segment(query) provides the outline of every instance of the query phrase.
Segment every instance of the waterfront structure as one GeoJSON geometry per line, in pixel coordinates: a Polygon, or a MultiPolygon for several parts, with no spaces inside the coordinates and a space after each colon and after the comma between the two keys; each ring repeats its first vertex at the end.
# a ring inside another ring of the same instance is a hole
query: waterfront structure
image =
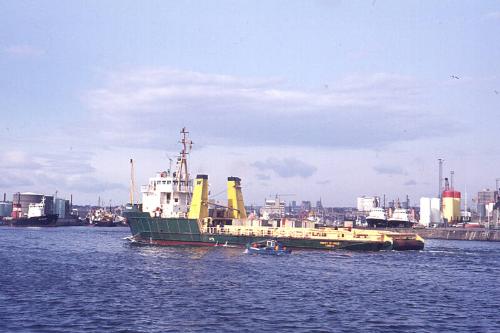
{"type": "MultiPolygon", "coordinates": [[[[445,188],[442,194],[442,216],[445,221],[450,224],[455,224],[459,222],[461,217],[460,209],[461,205],[461,192],[457,191],[451,186],[447,178],[445,178],[445,188]]],[[[453,177],[453,172],[451,174],[453,177]]]]}
{"type": "Polygon", "coordinates": [[[11,202],[4,201],[0,202],[0,219],[6,217],[10,217],[12,213],[13,206],[12,202],[11,202]]]}
{"type": "Polygon", "coordinates": [[[70,211],[70,201],[65,199],[60,198],[56,198],[54,201],[54,214],[58,214],[59,218],[64,218],[69,216],[71,212],[70,211]]]}
{"type": "Polygon", "coordinates": [[[477,199],[477,212],[480,220],[485,219],[486,219],[491,216],[491,204],[495,204],[497,202],[498,198],[498,191],[494,190],[486,189],[483,190],[478,192],[477,199]]]}
{"type": "Polygon", "coordinates": [[[494,190],[486,189],[483,190],[478,192],[477,201],[478,204],[482,204],[485,205],[491,203],[495,203],[498,196],[498,191],[494,190]]]}
{"type": "Polygon", "coordinates": [[[440,198],[435,198],[421,197],[420,200],[420,218],[419,223],[427,227],[434,225],[439,225],[442,221],[441,215],[440,198]]]}
{"type": "Polygon", "coordinates": [[[265,201],[265,205],[260,210],[260,215],[264,220],[275,219],[279,219],[285,216],[285,212],[286,206],[284,201],[280,200],[278,196],[276,196],[275,199],[266,199],[265,201]]]}

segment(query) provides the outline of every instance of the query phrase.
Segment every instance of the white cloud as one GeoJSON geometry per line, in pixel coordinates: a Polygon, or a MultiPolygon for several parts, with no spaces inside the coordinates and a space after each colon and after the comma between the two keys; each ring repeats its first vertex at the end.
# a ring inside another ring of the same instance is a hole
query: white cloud
{"type": "Polygon", "coordinates": [[[20,149],[4,151],[0,157],[0,185],[4,189],[12,192],[25,191],[32,191],[44,193],[53,193],[57,191],[68,194],[77,192],[84,193],[99,193],[112,190],[124,190],[127,186],[102,179],[95,175],[95,169],[92,165],[92,161],[93,154],[86,152],[42,152],[32,153],[20,149]]]}
{"type": "Polygon", "coordinates": [[[311,176],[316,172],[317,168],[304,162],[292,157],[293,158],[285,158],[281,160],[274,158],[269,158],[265,161],[256,161],[251,165],[259,170],[270,170],[274,172],[279,176],[284,178],[297,177],[307,178],[311,176]]]}
{"type": "Polygon", "coordinates": [[[288,88],[280,79],[248,78],[159,68],[155,69],[142,69],[110,74],[103,87],[89,91],[83,96],[95,124],[107,124],[100,131],[100,139],[114,145],[146,147],[164,146],[165,135],[172,135],[185,125],[207,144],[222,144],[230,142],[234,145],[278,145],[366,147],[387,143],[396,140],[413,140],[420,137],[442,135],[437,126],[440,115],[426,114],[425,98],[420,97],[421,89],[413,78],[389,73],[377,73],[369,75],[353,75],[319,90],[288,88]],[[392,133],[380,128],[395,129],[392,133]]]}

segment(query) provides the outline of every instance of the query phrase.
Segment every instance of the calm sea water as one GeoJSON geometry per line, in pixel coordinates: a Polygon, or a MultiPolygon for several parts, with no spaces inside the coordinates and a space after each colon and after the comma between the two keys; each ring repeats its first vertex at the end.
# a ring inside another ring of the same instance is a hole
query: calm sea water
{"type": "Polygon", "coordinates": [[[15,228],[1,227],[0,232],[0,332],[268,332],[272,331],[295,332],[500,332],[500,243],[427,240],[425,251],[363,253],[345,252],[297,251],[287,257],[246,256],[241,248],[168,248],[131,246],[122,238],[130,234],[127,228],[68,227],[64,228],[15,228]]]}

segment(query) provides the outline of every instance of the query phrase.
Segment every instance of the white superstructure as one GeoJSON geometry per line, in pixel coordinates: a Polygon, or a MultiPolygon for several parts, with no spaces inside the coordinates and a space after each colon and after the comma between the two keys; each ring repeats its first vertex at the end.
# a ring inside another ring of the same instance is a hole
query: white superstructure
{"type": "Polygon", "coordinates": [[[370,214],[366,217],[366,221],[369,227],[379,227],[383,226],[383,227],[387,226],[387,215],[385,209],[381,207],[375,207],[370,210],[370,214]]]}
{"type": "Polygon", "coordinates": [[[386,220],[387,218],[386,210],[380,207],[376,207],[372,209],[371,209],[369,214],[366,219],[368,220],[369,219],[386,220]]]}
{"type": "Polygon", "coordinates": [[[181,132],[181,138],[182,150],[177,160],[176,171],[172,172],[171,170],[159,172],[153,177],[149,178],[149,184],[141,186],[143,208],[143,212],[149,212],[152,217],[187,217],[188,212],[191,199],[192,187],[192,182],[189,178],[187,163],[187,158],[193,142],[186,137],[188,133],[184,127],[181,132]]]}
{"type": "Polygon", "coordinates": [[[408,210],[403,208],[396,208],[393,213],[391,217],[388,220],[388,226],[392,227],[403,226],[409,227],[413,224],[414,224],[410,219],[410,215],[408,210]]]}
{"type": "Polygon", "coordinates": [[[41,202],[39,203],[31,203],[29,204],[28,213],[28,218],[35,217],[45,216],[45,197],[43,197],[41,202]]]}

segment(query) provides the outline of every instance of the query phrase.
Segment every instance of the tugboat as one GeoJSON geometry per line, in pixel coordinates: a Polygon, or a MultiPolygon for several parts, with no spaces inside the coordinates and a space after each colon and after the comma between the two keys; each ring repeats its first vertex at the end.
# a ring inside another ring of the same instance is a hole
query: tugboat
{"type": "Polygon", "coordinates": [[[267,239],[261,241],[248,244],[247,245],[246,253],[250,254],[273,255],[283,255],[290,254],[291,250],[276,240],[271,240],[267,239]]]}

